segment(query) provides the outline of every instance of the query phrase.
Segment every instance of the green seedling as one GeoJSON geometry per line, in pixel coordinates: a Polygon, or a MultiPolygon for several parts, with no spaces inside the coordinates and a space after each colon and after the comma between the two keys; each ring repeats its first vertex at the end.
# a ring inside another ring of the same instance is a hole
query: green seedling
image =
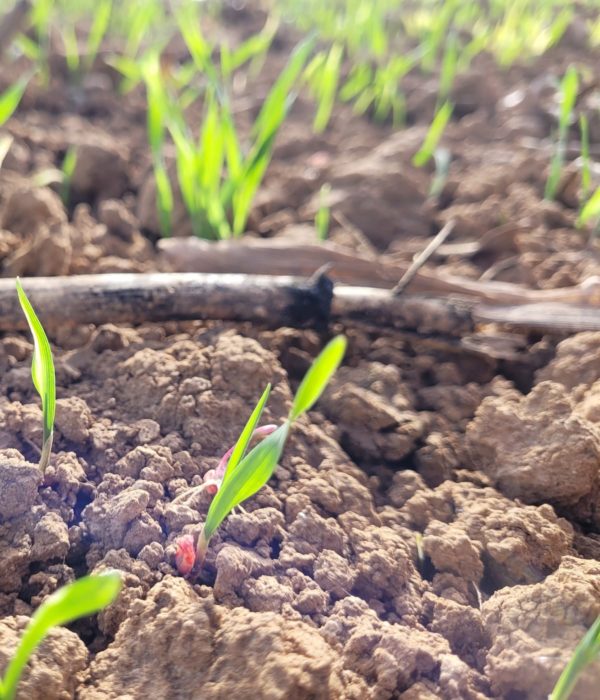
{"type": "Polygon", "coordinates": [[[343,359],[347,343],[343,336],[338,336],[329,342],[310,367],[295,395],[289,415],[285,422],[275,429],[270,425],[267,437],[246,454],[249,443],[254,434],[272,388],[267,386],[234,447],[218,490],[209,508],[206,519],[196,545],[195,555],[191,551],[190,537],[182,538],[178,552],[178,561],[185,559],[190,571],[194,564],[200,569],[205,558],[210,540],[217,529],[234,508],[258,492],[268,481],[276,468],[294,421],[311,408],[319,398],[343,359]]]}
{"type": "Polygon", "coordinates": [[[120,591],[121,579],[116,572],[87,576],[60,588],[44,600],[32,617],[24,632],[18,647],[5,672],[4,676],[0,681],[0,700],[14,700],[20,678],[29,659],[48,634],[52,628],[67,624],[79,618],[91,615],[103,609],[112,603],[120,591]]]}
{"type": "Polygon", "coordinates": [[[318,53],[312,60],[305,71],[305,76],[313,95],[317,101],[317,109],[313,123],[313,132],[322,133],[329,123],[337,95],[344,49],[341,43],[335,41],[328,52],[323,51],[318,53]]]}
{"type": "Polygon", "coordinates": [[[61,182],[60,193],[62,201],[66,208],[68,205],[70,198],[71,184],[77,161],[77,152],[75,147],[71,146],[67,150],[63,159],[61,167],[61,182]]]}
{"type": "Polygon", "coordinates": [[[583,206],[577,220],[577,227],[580,228],[591,222],[596,222],[592,230],[590,238],[594,238],[597,235],[600,222],[600,187],[598,187],[583,206]]]}
{"type": "Polygon", "coordinates": [[[64,21],[60,23],[60,30],[65,50],[65,58],[70,74],[79,80],[82,74],[88,72],[92,67],[95,61],[103,39],[108,29],[112,12],[113,0],[97,0],[94,9],[90,29],[85,42],[83,60],[80,55],[76,23],[72,21],[64,21]]]}
{"type": "Polygon", "coordinates": [[[588,198],[591,188],[591,176],[589,132],[589,128],[587,116],[582,114],[579,121],[580,129],[581,157],[581,200],[584,201],[588,198]]]}
{"type": "Polygon", "coordinates": [[[17,277],[16,284],[19,301],[28,323],[34,342],[34,350],[32,362],[32,377],[34,385],[42,401],[43,425],[43,440],[39,465],[40,470],[44,472],[48,464],[52,446],[56,399],[55,372],[50,345],[45,332],[29,300],[22,287],[20,280],[17,277]]]}
{"type": "Polygon", "coordinates": [[[544,194],[544,198],[552,201],[555,197],[559,185],[562,169],[564,165],[568,134],[569,127],[578,92],[578,74],[576,69],[572,65],[567,71],[560,84],[560,106],[558,130],[558,139],[554,156],[551,162],[550,171],[546,184],[544,194]]]}
{"type": "Polygon", "coordinates": [[[12,115],[18,106],[20,102],[28,83],[31,78],[31,74],[28,75],[21,78],[4,91],[0,96],[0,126],[2,126],[12,115]]]}
{"type": "Polygon", "coordinates": [[[319,208],[315,216],[315,225],[318,241],[326,241],[329,232],[330,222],[330,208],[328,202],[328,198],[331,191],[331,184],[326,183],[321,186],[319,197],[319,208]]]}
{"type": "Polygon", "coordinates": [[[422,167],[427,164],[433,156],[435,151],[453,111],[453,105],[447,100],[438,110],[431,124],[420,149],[413,157],[412,162],[416,167],[422,167]]]}
{"type": "Polygon", "coordinates": [[[438,104],[442,104],[449,96],[458,70],[459,62],[459,42],[455,32],[451,32],[446,41],[446,46],[442,60],[439,79],[438,104]]]}
{"type": "Polygon", "coordinates": [[[560,676],[548,700],[568,700],[576,686],[579,677],[583,670],[600,656],[600,616],[599,616],[576,647],[570,660],[560,676]]]}
{"type": "Polygon", "coordinates": [[[172,216],[174,201],[172,189],[164,161],[163,154],[163,147],[166,133],[167,113],[171,99],[163,83],[159,55],[155,52],[150,52],[144,58],[141,64],[141,74],[146,86],[147,100],[147,130],[151,151],[156,190],[156,202],[160,231],[163,236],[169,236],[171,232],[172,216]]]}
{"type": "Polygon", "coordinates": [[[221,84],[216,66],[212,64],[199,32],[187,37],[188,48],[198,68],[204,67],[209,80],[204,99],[204,119],[198,140],[193,136],[187,127],[181,106],[172,101],[166,111],[163,102],[159,105],[167,116],[168,128],[176,149],[177,177],[183,200],[190,217],[194,234],[204,238],[226,238],[243,235],[253,201],[271,158],[276,136],[295,98],[295,87],[313,45],[312,38],[300,43],[292,53],[286,66],[270,90],[251,130],[251,145],[247,152],[242,148],[227,95],[221,84]]]}

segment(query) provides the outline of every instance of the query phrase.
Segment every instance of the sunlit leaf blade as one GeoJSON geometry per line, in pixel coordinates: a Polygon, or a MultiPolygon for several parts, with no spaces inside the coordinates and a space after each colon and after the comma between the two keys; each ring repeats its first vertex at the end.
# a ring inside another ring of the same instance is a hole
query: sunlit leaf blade
{"type": "Polygon", "coordinates": [[[31,76],[27,75],[14,83],[0,95],[0,126],[4,124],[12,115],[16,109],[22,97],[31,76]]]}
{"type": "Polygon", "coordinates": [[[343,55],[343,45],[340,43],[334,43],[329,52],[322,68],[320,72],[317,90],[318,100],[318,107],[313,124],[313,128],[316,133],[320,133],[324,131],[331,117],[338,88],[343,55]]]}
{"type": "Polygon", "coordinates": [[[568,125],[572,112],[574,108],[577,96],[579,79],[577,70],[574,66],[570,66],[567,70],[561,82],[560,90],[561,92],[561,101],[559,127],[563,129],[568,125]]]}
{"type": "Polygon", "coordinates": [[[53,627],[63,625],[85,616],[92,615],[112,603],[118,594],[121,586],[121,577],[116,573],[110,573],[84,577],[59,589],[45,600],[35,612],[24,633],[18,648],[7,669],[3,683],[3,700],[13,700],[21,674],[29,658],[53,627]]]}
{"type": "Polygon", "coordinates": [[[203,530],[205,540],[208,541],[233,508],[252,496],[260,490],[267,482],[273,473],[281,456],[290,428],[290,422],[285,422],[250,451],[242,460],[232,472],[230,477],[224,482],[214,498],[209,509],[203,530]]]}
{"type": "Polygon", "coordinates": [[[43,422],[43,438],[42,459],[40,463],[41,470],[45,468],[44,458],[48,459],[52,438],[56,400],[55,373],[50,345],[44,330],[28,298],[23,289],[18,277],[16,283],[17,291],[20,303],[27,320],[34,342],[34,350],[32,362],[32,377],[34,385],[42,400],[43,422]]]}
{"type": "Polygon", "coordinates": [[[439,142],[453,111],[453,105],[447,101],[440,107],[435,116],[426,135],[423,143],[420,149],[414,156],[412,162],[417,167],[422,167],[430,160],[439,142]]]}
{"type": "Polygon", "coordinates": [[[296,393],[290,413],[289,420],[293,421],[303,413],[311,408],[321,395],[329,381],[339,366],[345,353],[347,342],[345,336],[337,336],[328,343],[310,367],[296,393]]]}
{"type": "Polygon", "coordinates": [[[599,615],[593,624],[581,640],[575,649],[572,656],[557,682],[548,700],[567,700],[575,688],[578,679],[584,668],[600,656],[600,617],[599,615]]]}
{"type": "Polygon", "coordinates": [[[271,391],[271,384],[269,383],[265,389],[259,401],[253,411],[237,441],[228,462],[227,469],[222,482],[221,489],[228,482],[245,453],[255,430],[257,426],[271,391]]]}
{"type": "Polygon", "coordinates": [[[583,207],[578,218],[578,225],[584,225],[591,220],[600,217],[600,187],[595,190],[583,207]]]}
{"type": "Polygon", "coordinates": [[[113,0],[100,0],[96,5],[90,30],[87,41],[87,54],[86,58],[87,64],[87,69],[91,68],[98,52],[103,39],[109,26],[112,10],[112,6],[113,0]]]}

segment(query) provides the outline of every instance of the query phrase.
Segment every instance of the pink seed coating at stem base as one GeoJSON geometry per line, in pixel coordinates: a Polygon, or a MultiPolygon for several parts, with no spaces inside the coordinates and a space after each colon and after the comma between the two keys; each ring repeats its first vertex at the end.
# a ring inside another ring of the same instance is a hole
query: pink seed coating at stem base
{"type": "Polygon", "coordinates": [[[194,567],[196,555],[194,544],[194,540],[192,535],[185,535],[178,539],[176,543],[177,547],[175,557],[176,566],[179,573],[184,576],[188,575],[194,567]]]}

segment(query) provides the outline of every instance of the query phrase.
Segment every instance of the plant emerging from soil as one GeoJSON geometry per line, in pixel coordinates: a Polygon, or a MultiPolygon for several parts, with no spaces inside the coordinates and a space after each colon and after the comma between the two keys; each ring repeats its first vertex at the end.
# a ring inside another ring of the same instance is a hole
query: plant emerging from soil
{"type": "Polygon", "coordinates": [[[113,602],[121,589],[121,577],[116,571],[103,574],[86,576],[60,588],[44,600],[30,620],[24,632],[19,645],[5,672],[4,676],[0,681],[0,700],[13,700],[16,694],[17,686],[23,671],[29,659],[53,627],[64,625],[78,619],[98,612],[113,602]]]}
{"type": "Polygon", "coordinates": [[[559,185],[562,169],[564,164],[568,133],[577,96],[579,80],[577,70],[570,65],[562,80],[560,86],[560,105],[558,129],[558,138],[555,153],[551,162],[550,171],[545,187],[544,198],[550,200],[554,200],[559,185]]]}
{"type": "Polygon", "coordinates": [[[453,109],[453,105],[447,100],[437,111],[426,135],[421,147],[412,159],[413,165],[420,167],[424,166],[432,158],[445,129],[452,115],[453,109]]]}
{"type": "Polygon", "coordinates": [[[205,558],[210,540],[218,527],[234,508],[258,492],[267,482],[277,466],[293,423],[315,404],[343,359],[347,343],[345,337],[339,335],[329,342],[310,367],[296,392],[290,412],[284,423],[278,427],[266,426],[257,429],[257,425],[269,397],[271,386],[267,386],[232,450],[221,459],[220,467],[228,457],[227,465],[222,467],[222,476],[215,496],[209,508],[206,519],[194,550],[192,536],[186,535],[178,542],[176,561],[179,571],[184,574],[189,573],[195,565],[200,569],[205,558]],[[268,435],[247,454],[245,454],[251,439],[257,432],[268,435]]]}
{"type": "Polygon", "coordinates": [[[563,671],[548,700],[568,700],[576,686],[579,676],[586,666],[595,661],[600,655],[600,615],[596,620],[577,646],[569,662],[563,671]]]}
{"type": "Polygon", "coordinates": [[[163,154],[168,135],[175,146],[175,164],[177,183],[195,235],[210,239],[230,238],[244,233],[251,206],[271,159],[275,139],[295,99],[298,82],[313,45],[311,36],[298,44],[265,99],[251,130],[249,148],[244,148],[236,124],[229,94],[229,84],[234,71],[250,60],[262,60],[273,38],[274,25],[269,21],[262,32],[251,37],[234,52],[222,46],[220,65],[213,60],[214,46],[205,39],[195,10],[191,5],[180,9],[176,14],[177,22],[197,75],[203,79],[203,118],[199,135],[193,134],[187,123],[186,110],[199,94],[189,83],[175,93],[168,87],[158,52],[151,53],[143,60],[141,74],[146,84],[148,107],[148,136],[151,148],[157,195],[157,207],[162,235],[170,235],[174,202],[173,187],[163,154]]]}
{"type": "Polygon", "coordinates": [[[39,468],[43,472],[48,464],[52,446],[56,398],[55,373],[53,360],[50,345],[43,327],[22,287],[20,280],[17,277],[16,284],[18,297],[34,340],[34,351],[32,361],[32,377],[34,385],[42,400],[43,426],[43,440],[39,464],[39,468]]]}

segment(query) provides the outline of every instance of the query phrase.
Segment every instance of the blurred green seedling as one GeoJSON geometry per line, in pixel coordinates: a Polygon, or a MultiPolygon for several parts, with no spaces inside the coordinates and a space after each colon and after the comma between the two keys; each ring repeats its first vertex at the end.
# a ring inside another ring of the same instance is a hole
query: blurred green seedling
{"type": "Polygon", "coordinates": [[[222,483],[209,508],[205,522],[197,543],[195,557],[197,567],[201,567],[207,552],[210,540],[217,529],[234,508],[258,492],[269,480],[276,468],[294,421],[311,408],[319,398],[343,359],[347,343],[345,337],[337,336],[329,342],[312,364],[296,392],[290,412],[285,422],[273,431],[246,455],[246,451],[268,399],[271,387],[267,386],[244,428],[232,452],[222,483]]]}
{"type": "Polygon", "coordinates": [[[103,574],[86,576],[60,588],[46,599],[35,612],[25,630],[15,653],[8,665],[3,678],[0,681],[0,700],[14,700],[20,678],[29,659],[48,634],[52,628],[67,624],[79,618],[91,615],[105,608],[114,601],[121,588],[121,579],[118,573],[111,572],[103,574]]]}
{"type": "Polygon", "coordinates": [[[18,106],[31,77],[31,72],[15,82],[0,95],[0,126],[2,126],[12,115],[18,106]]]}
{"type": "Polygon", "coordinates": [[[597,660],[600,656],[600,615],[593,624],[576,647],[570,660],[560,676],[548,700],[568,700],[575,688],[580,675],[587,666],[597,660]]]}
{"type": "Polygon", "coordinates": [[[315,215],[315,225],[318,241],[326,241],[329,231],[331,214],[328,199],[331,189],[331,185],[328,183],[324,183],[321,188],[319,194],[319,207],[315,215]]]}
{"type": "Polygon", "coordinates": [[[453,111],[453,105],[447,100],[438,110],[434,117],[420,149],[413,157],[412,162],[416,167],[424,167],[434,155],[439,142],[450,119],[453,111]]]}
{"type": "Polygon", "coordinates": [[[554,200],[559,185],[562,169],[564,165],[569,128],[577,96],[579,80],[577,70],[571,65],[561,81],[559,90],[560,96],[560,105],[558,129],[558,137],[554,155],[551,162],[549,175],[545,187],[544,198],[548,200],[554,200]]]}
{"type": "Polygon", "coordinates": [[[20,281],[17,277],[16,284],[19,301],[25,316],[34,340],[34,349],[32,361],[32,377],[34,385],[42,401],[43,425],[43,440],[39,465],[40,470],[44,472],[48,464],[52,446],[56,399],[55,372],[50,345],[45,332],[22,286],[20,281]]]}
{"type": "Polygon", "coordinates": [[[171,100],[168,110],[161,101],[156,111],[162,109],[160,127],[166,122],[176,150],[177,177],[183,200],[190,217],[195,235],[205,238],[227,238],[244,234],[252,203],[270,162],[276,137],[295,99],[297,83],[313,44],[312,38],[303,41],[293,51],[286,65],[271,88],[252,127],[250,137],[251,142],[247,152],[242,146],[226,91],[199,32],[191,33],[188,26],[185,35],[188,48],[198,69],[204,71],[209,81],[204,97],[204,119],[197,139],[188,129],[181,106],[171,100]]]}
{"type": "Polygon", "coordinates": [[[586,114],[581,114],[579,122],[580,130],[581,166],[580,170],[581,176],[581,201],[585,202],[589,195],[591,188],[591,164],[590,151],[589,128],[588,120],[586,114]]]}

